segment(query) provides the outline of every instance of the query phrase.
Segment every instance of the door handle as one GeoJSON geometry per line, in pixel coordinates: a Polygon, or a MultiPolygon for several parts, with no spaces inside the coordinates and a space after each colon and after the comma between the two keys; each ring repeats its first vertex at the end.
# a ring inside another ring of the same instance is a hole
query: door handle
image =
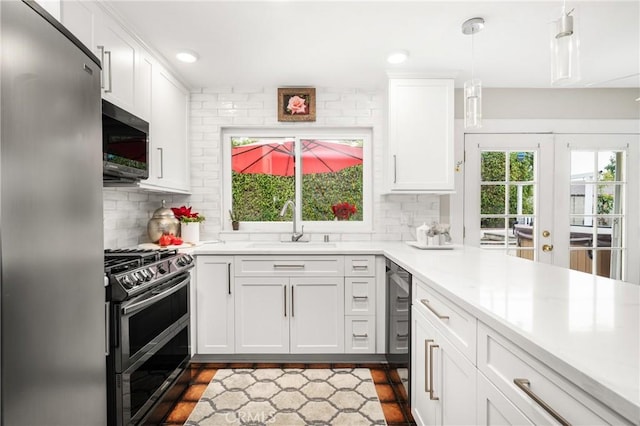
{"type": "Polygon", "coordinates": [[[435,344],[429,347],[430,360],[429,365],[429,388],[430,400],[439,400],[439,397],[435,396],[434,397],[433,375],[433,349],[435,348],[439,348],[439,345],[435,344]]]}
{"type": "Polygon", "coordinates": [[[109,60],[108,71],[108,89],[105,88],[105,93],[111,93],[112,91],[112,60],[111,51],[105,50],[104,53],[105,56],[108,56],[109,60]]]}
{"type": "Polygon", "coordinates": [[[429,355],[428,357],[429,351],[429,343],[434,341],[432,340],[434,339],[425,339],[424,344],[425,363],[424,367],[425,375],[424,379],[425,387],[425,393],[430,393],[429,386],[428,377],[429,355]]]}
{"type": "Polygon", "coordinates": [[[287,317],[287,285],[283,286],[284,292],[284,317],[287,317]]]}
{"type": "Polygon", "coordinates": [[[294,315],[294,285],[291,285],[291,316],[293,319],[294,315]]]}
{"type": "Polygon", "coordinates": [[[160,174],[157,176],[159,180],[163,178],[163,165],[164,161],[163,149],[162,147],[158,147],[157,150],[159,151],[160,155],[160,174]]]}
{"type": "Polygon", "coordinates": [[[530,389],[530,381],[525,378],[514,378],[513,381],[515,385],[519,388],[528,396],[541,407],[557,421],[564,426],[568,426],[571,424],[557,412],[537,395],[530,389]]]}
{"type": "Polygon", "coordinates": [[[543,252],[552,252],[554,247],[553,245],[545,244],[542,247],[543,252]]]}

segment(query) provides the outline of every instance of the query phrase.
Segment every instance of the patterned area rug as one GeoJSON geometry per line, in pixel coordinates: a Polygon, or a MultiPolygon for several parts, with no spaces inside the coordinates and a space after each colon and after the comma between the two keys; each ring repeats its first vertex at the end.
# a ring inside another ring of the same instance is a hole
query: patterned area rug
{"type": "Polygon", "coordinates": [[[185,425],[289,425],[386,425],[383,413],[369,369],[363,368],[348,369],[224,369],[217,372],[191,414],[185,425]]]}

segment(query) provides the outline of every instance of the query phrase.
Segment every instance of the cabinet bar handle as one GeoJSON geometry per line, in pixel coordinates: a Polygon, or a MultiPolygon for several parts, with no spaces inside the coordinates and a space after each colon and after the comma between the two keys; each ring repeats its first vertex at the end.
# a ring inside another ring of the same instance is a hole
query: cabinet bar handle
{"type": "Polygon", "coordinates": [[[352,268],[354,270],[367,270],[368,268],[368,266],[366,265],[353,265],[352,268]]]}
{"type": "Polygon", "coordinates": [[[353,333],[353,338],[368,338],[368,334],[367,333],[363,334],[357,334],[353,333]]]}
{"type": "Polygon", "coordinates": [[[101,89],[103,89],[105,88],[104,81],[104,46],[98,44],[97,49],[100,50],[100,54],[101,68],[102,68],[101,73],[101,89]]]}
{"type": "Polygon", "coordinates": [[[514,378],[513,381],[515,385],[519,388],[541,407],[556,420],[563,426],[570,426],[570,423],[538,396],[530,389],[530,380],[523,378],[514,378]]]}
{"type": "Polygon", "coordinates": [[[231,263],[229,263],[227,264],[228,280],[228,294],[231,295],[231,263]]]}
{"type": "Polygon", "coordinates": [[[397,175],[396,158],[398,156],[394,155],[393,156],[394,177],[394,181],[393,182],[394,184],[397,183],[397,175]]]}
{"type": "Polygon", "coordinates": [[[287,288],[286,284],[284,287],[283,285],[284,293],[284,317],[287,317],[287,288]]]}
{"type": "Polygon", "coordinates": [[[104,56],[108,56],[109,60],[108,71],[109,72],[108,77],[108,83],[109,81],[108,89],[105,89],[105,93],[111,93],[112,91],[112,68],[111,51],[104,50],[104,56]]]}
{"type": "Polygon", "coordinates": [[[294,317],[294,285],[291,285],[291,317],[294,317]]]}
{"type": "Polygon", "coordinates": [[[163,178],[163,148],[161,147],[157,147],[159,148],[155,148],[159,151],[160,155],[160,173],[158,177],[159,179],[163,178]]]}
{"type": "Polygon", "coordinates": [[[305,264],[303,263],[301,264],[274,264],[273,267],[275,269],[281,268],[296,269],[303,269],[305,268],[305,264]]]}
{"type": "Polygon", "coordinates": [[[434,339],[425,339],[424,344],[425,348],[424,349],[425,363],[424,367],[425,375],[424,379],[425,387],[425,393],[430,393],[429,386],[428,378],[429,352],[429,343],[434,341],[432,340],[434,339]]]}
{"type": "Polygon", "coordinates": [[[429,300],[425,299],[420,299],[421,303],[427,308],[435,315],[441,320],[449,320],[449,316],[442,315],[440,314],[432,308],[429,304],[429,300]]]}
{"type": "Polygon", "coordinates": [[[409,334],[408,333],[402,334],[397,333],[396,336],[399,339],[405,339],[409,337],[409,334]]]}
{"type": "Polygon", "coordinates": [[[406,297],[397,296],[397,301],[400,302],[408,301],[409,297],[408,296],[406,297]]]}
{"type": "Polygon", "coordinates": [[[433,376],[433,349],[438,347],[440,346],[435,344],[429,347],[430,360],[429,365],[429,388],[430,400],[439,400],[439,397],[435,396],[434,398],[433,376]]]}
{"type": "Polygon", "coordinates": [[[368,298],[368,296],[353,296],[351,297],[355,300],[367,300],[368,298]]]}

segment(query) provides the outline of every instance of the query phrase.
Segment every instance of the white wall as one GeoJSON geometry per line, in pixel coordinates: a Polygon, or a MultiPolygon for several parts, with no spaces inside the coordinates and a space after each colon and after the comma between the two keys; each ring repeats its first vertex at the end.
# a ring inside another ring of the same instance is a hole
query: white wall
{"type": "MultiPolygon", "coordinates": [[[[415,239],[414,228],[424,222],[438,221],[440,216],[440,195],[382,195],[383,163],[383,146],[386,136],[386,93],[382,91],[368,91],[356,89],[316,88],[316,123],[278,123],[277,118],[277,88],[254,88],[220,87],[196,91],[191,94],[190,136],[191,150],[191,174],[192,196],[180,196],[146,192],[136,189],[103,189],[105,248],[125,247],[147,242],[146,225],[154,210],[160,206],[162,198],[167,200],[167,207],[190,205],[208,219],[201,226],[201,240],[224,239],[281,239],[283,235],[246,233],[241,231],[221,233],[223,221],[228,219],[222,208],[221,132],[224,127],[265,127],[278,129],[293,128],[297,126],[321,128],[363,127],[372,129],[373,160],[373,232],[329,235],[333,241],[406,240],[415,239]]],[[[311,239],[322,239],[324,233],[311,235],[311,239]]]]}
{"type": "MultiPolygon", "coordinates": [[[[281,123],[277,121],[277,87],[258,88],[221,87],[200,90],[192,93],[191,100],[192,204],[207,217],[203,230],[205,239],[280,239],[282,235],[257,235],[240,231],[221,233],[223,221],[229,220],[221,207],[223,178],[220,159],[221,147],[221,132],[223,128],[240,127],[245,128],[249,127],[283,129],[300,127],[311,128],[364,127],[372,129],[373,159],[373,231],[365,233],[331,234],[332,240],[391,240],[414,239],[413,228],[418,224],[439,220],[440,197],[436,195],[382,195],[383,163],[383,146],[386,136],[386,93],[382,91],[369,91],[356,89],[316,88],[316,121],[312,123],[281,123]]],[[[310,238],[321,239],[324,233],[320,233],[310,238]]]]}

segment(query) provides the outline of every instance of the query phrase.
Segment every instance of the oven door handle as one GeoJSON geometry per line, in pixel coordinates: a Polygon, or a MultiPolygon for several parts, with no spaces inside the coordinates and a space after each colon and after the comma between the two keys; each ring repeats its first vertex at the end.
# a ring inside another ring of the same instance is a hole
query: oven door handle
{"type": "Polygon", "coordinates": [[[151,305],[157,301],[170,295],[178,291],[188,285],[191,277],[187,275],[184,280],[162,292],[155,295],[139,302],[128,305],[122,308],[122,315],[129,315],[137,312],[142,310],[151,305]]]}

